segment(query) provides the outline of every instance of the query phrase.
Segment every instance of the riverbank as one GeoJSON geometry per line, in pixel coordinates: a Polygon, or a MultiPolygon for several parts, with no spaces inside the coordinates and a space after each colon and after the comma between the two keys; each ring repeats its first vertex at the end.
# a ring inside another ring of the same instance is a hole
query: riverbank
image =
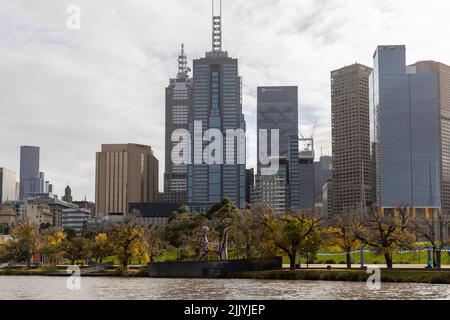
{"type": "MultiPolygon", "coordinates": [[[[84,277],[147,277],[148,275],[146,267],[141,269],[137,269],[123,270],[112,269],[86,270],[81,269],[81,276],[84,277]]],[[[67,270],[57,269],[40,268],[36,269],[18,269],[0,269],[0,276],[66,276],[70,276],[72,273],[65,272],[67,270]]]]}
{"type": "MultiPolygon", "coordinates": [[[[353,270],[339,269],[330,269],[332,270],[318,269],[284,270],[243,272],[231,274],[227,279],[246,279],[269,280],[305,280],[328,281],[353,282],[365,282],[370,275],[365,270],[351,269],[353,270]]],[[[415,283],[438,284],[450,284],[450,270],[427,270],[395,269],[389,270],[385,269],[381,269],[381,282],[390,283],[415,283]]],[[[112,269],[108,270],[95,270],[93,271],[81,270],[81,277],[120,277],[127,278],[148,277],[147,268],[140,268],[142,269],[119,270],[112,269]]],[[[4,269],[0,270],[0,276],[33,276],[66,277],[70,275],[65,270],[57,269],[49,269],[4,269]]]]}
{"type": "MultiPolygon", "coordinates": [[[[267,271],[245,272],[234,274],[232,278],[249,279],[280,280],[309,280],[332,281],[366,282],[370,275],[364,270],[312,270],[305,269],[301,270],[281,270],[267,271]]],[[[440,284],[450,284],[450,270],[395,270],[381,269],[381,282],[400,283],[417,283],[440,284]]]]}

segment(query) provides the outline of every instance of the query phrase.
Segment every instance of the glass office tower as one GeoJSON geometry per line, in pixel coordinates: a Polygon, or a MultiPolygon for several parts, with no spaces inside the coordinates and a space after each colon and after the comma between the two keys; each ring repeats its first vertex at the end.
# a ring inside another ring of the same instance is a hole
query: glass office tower
{"type": "Polygon", "coordinates": [[[191,134],[190,164],[188,164],[188,175],[187,196],[189,206],[197,210],[207,209],[212,205],[219,202],[224,198],[230,198],[236,206],[243,208],[245,204],[246,182],[246,168],[245,133],[240,138],[226,139],[228,132],[239,130],[244,133],[246,128],[242,107],[242,81],[238,71],[238,60],[229,57],[227,52],[222,50],[221,7],[220,12],[216,14],[213,6],[212,28],[212,51],[206,53],[206,57],[194,60],[193,65],[193,104],[188,127],[191,134]],[[217,138],[213,135],[204,134],[211,129],[219,130],[223,136],[223,149],[215,151],[204,159],[203,154],[206,147],[217,138]],[[205,162],[211,157],[215,159],[220,158],[224,160],[211,163],[205,162]],[[228,158],[232,150],[234,161],[228,158]],[[200,145],[196,145],[195,141],[201,141],[200,145]]]}
{"type": "Polygon", "coordinates": [[[436,74],[413,66],[406,66],[405,51],[405,46],[379,46],[374,55],[374,70],[371,77],[370,93],[373,125],[371,129],[371,136],[374,143],[375,165],[376,200],[379,206],[386,208],[394,208],[401,205],[417,208],[441,208],[440,177],[440,137],[438,81],[436,74]]]}

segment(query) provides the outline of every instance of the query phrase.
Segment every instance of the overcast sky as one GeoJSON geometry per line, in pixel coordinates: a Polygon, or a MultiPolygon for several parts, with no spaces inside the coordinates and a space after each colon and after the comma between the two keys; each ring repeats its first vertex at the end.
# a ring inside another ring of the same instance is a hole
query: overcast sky
{"type": "MultiPolygon", "coordinates": [[[[71,185],[75,199],[95,199],[95,154],[103,143],[137,143],[151,145],[160,163],[160,188],[164,169],[164,99],[169,77],[175,77],[177,70],[176,60],[181,41],[185,44],[189,65],[211,48],[211,0],[13,0],[0,0],[0,166],[19,171],[19,149],[21,145],[36,145],[41,147],[41,168],[55,187],[55,193],[61,195],[66,185],[71,185]],[[81,30],[67,30],[67,7],[73,3],[81,8],[81,30]]],[[[223,0],[223,45],[232,57],[239,59],[240,74],[243,78],[244,106],[249,138],[248,166],[254,166],[256,161],[256,87],[260,85],[299,85],[299,120],[301,134],[310,135],[314,121],[318,121],[315,137],[316,154],[330,154],[330,71],[356,62],[372,66],[372,56],[377,44],[403,44],[407,46],[407,63],[431,59],[450,64],[450,1],[443,0],[223,0]]]]}

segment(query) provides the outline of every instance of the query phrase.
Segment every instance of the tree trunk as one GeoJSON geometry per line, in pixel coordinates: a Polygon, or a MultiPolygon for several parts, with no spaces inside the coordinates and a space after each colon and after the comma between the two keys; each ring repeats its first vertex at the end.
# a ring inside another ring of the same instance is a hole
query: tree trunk
{"type": "Polygon", "coordinates": [[[392,269],[393,268],[393,264],[392,257],[390,253],[385,253],[384,255],[387,266],[388,269],[392,269]]]}
{"type": "Polygon", "coordinates": [[[435,268],[441,268],[441,251],[436,251],[435,254],[435,268]]]}
{"type": "Polygon", "coordinates": [[[289,255],[288,255],[290,262],[290,270],[294,270],[295,268],[295,260],[296,256],[295,254],[291,254],[289,255]]]}
{"type": "Polygon", "coordinates": [[[351,269],[351,255],[350,253],[346,253],[346,260],[347,268],[350,269],[351,269]]]}

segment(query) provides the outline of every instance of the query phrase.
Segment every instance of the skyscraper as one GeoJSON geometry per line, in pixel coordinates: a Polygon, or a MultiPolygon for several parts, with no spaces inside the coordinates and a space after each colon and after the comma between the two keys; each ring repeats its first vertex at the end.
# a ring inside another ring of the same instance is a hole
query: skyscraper
{"type": "Polygon", "coordinates": [[[255,184],[255,180],[254,169],[252,168],[248,169],[246,169],[246,192],[245,201],[250,204],[251,202],[252,204],[251,196],[251,192],[252,194],[255,184]]]}
{"type": "Polygon", "coordinates": [[[422,72],[428,72],[436,75],[438,83],[438,96],[439,110],[438,114],[439,130],[439,146],[440,150],[439,167],[439,171],[441,207],[447,218],[450,217],[450,66],[439,62],[431,61],[422,61],[412,65],[422,72]]]}
{"type": "MultiPolygon", "coordinates": [[[[279,130],[279,157],[289,158],[289,147],[290,137],[298,135],[298,86],[266,86],[257,88],[257,128],[259,133],[262,130],[267,130],[267,142],[268,147],[267,154],[271,155],[270,145],[271,137],[271,130],[275,129],[279,130]]],[[[258,136],[258,173],[259,173],[261,162],[259,158],[259,134],[258,136]]]]}
{"type": "MultiPolygon", "coordinates": [[[[256,182],[256,196],[255,201],[268,203],[278,212],[282,212],[290,206],[290,178],[294,174],[297,182],[299,178],[299,170],[295,170],[298,166],[298,150],[295,157],[296,158],[294,168],[291,168],[291,144],[294,144],[296,149],[298,148],[298,86],[265,86],[257,88],[257,119],[258,139],[257,154],[258,164],[256,182]],[[268,166],[260,160],[261,148],[260,134],[261,130],[266,130],[267,134],[267,148],[266,152],[267,156],[273,159],[278,158],[279,166],[278,172],[273,176],[261,176],[261,168],[268,166]],[[272,130],[278,130],[279,137],[278,144],[278,154],[271,150],[272,130]],[[290,140],[294,137],[293,141],[290,140]]],[[[299,191],[297,189],[296,198],[298,201],[299,191]]]]}
{"type": "Polygon", "coordinates": [[[158,194],[158,161],[154,155],[150,146],[134,144],[103,144],[100,152],[96,153],[96,215],[103,216],[113,213],[127,215],[129,203],[156,202],[158,194]]]}
{"type": "Polygon", "coordinates": [[[371,178],[370,173],[371,166],[370,155],[369,102],[369,77],[372,69],[359,64],[355,64],[331,72],[331,90],[332,156],[333,167],[332,171],[333,187],[333,214],[354,213],[358,210],[366,208],[367,203],[370,199],[371,178]]]}
{"type": "Polygon", "coordinates": [[[300,138],[296,135],[292,135],[290,139],[289,152],[288,178],[289,188],[289,202],[288,207],[291,209],[313,209],[315,202],[315,185],[314,144],[312,138],[300,138]]]}
{"type": "Polygon", "coordinates": [[[187,59],[184,50],[184,45],[182,45],[180,54],[178,57],[178,73],[176,78],[172,78],[166,90],[165,135],[165,163],[164,186],[164,201],[174,203],[186,203],[187,199],[187,164],[174,164],[171,155],[173,146],[179,141],[172,141],[172,133],[178,129],[188,129],[188,125],[189,117],[192,112],[192,78],[189,77],[188,73],[190,70],[187,66],[187,59]]]}
{"type": "Polygon", "coordinates": [[[8,201],[13,201],[18,200],[17,197],[17,187],[16,174],[14,171],[4,168],[0,168],[0,206],[3,202],[8,201]]]}
{"type": "Polygon", "coordinates": [[[319,160],[314,163],[314,185],[316,202],[322,200],[323,190],[324,185],[326,184],[328,180],[332,178],[332,156],[321,156],[319,160]]]}
{"type": "Polygon", "coordinates": [[[33,146],[21,146],[20,157],[20,199],[23,199],[27,197],[27,195],[34,193],[43,193],[43,186],[41,177],[39,169],[40,165],[39,161],[40,155],[40,148],[33,146]]]}
{"type": "MultiPolygon", "coordinates": [[[[376,178],[376,196],[378,204],[383,208],[394,208],[401,205],[417,208],[441,208],[440,178],[441,150],[439,83],[436,73],[414,66],[406,66],[405,46],[379,46],[374,55],[374,71],[371,78],[371,105],[373,109],[373,140],[375,144],[376,178]]],[[[445,118],[445,106],[442,111],[445,118]]]]}
{"type": "Polygon", "coordinates": [[[227,52],[222,50],[221,7],[220,12],[216,14],[213,7],[213,22],[212,51],[206,53],[206,57],[194,60],[193,67],[193,108],[189,124],[189,131],[192,137],[191,154],[191,162],[188,166],[188,203],[193,204],[202,204],[206,207],[220,201],[226,197],[231,199],[238,207],[243,208],[245,201],[245,183],[246,179],[245,168],[245,147],[235,139],[229,143],[224,140],[222,158],[234,147],[234,161],[229,162],[224,160],[222,164],[217,162],[208,164],[203,159],[203,150],[212,139],[211,137],[202,137],[206,130],[213,129],[220,130],[223,135],[227,135],[227,131],[236,132],[245,131],[245,122],[242,110],[242,83],[238,71],[238,60],[229,57],[227,52]],[[203,141],[202,146],[196,146],[195,140],[203,141]]]}

